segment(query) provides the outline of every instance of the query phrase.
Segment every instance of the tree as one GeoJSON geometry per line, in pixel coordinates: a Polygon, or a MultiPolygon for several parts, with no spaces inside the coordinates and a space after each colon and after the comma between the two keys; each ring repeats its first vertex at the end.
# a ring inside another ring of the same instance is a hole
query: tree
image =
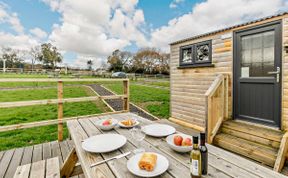
{"type": "Polygon", "coordinates": [[[92,71],[90,70],[92,70],[93,62],[92,60],[88,60],[87,62],[88,70],[92,71]]]}
{"type": "MultiPolygon", "coordinates": [[[[7,47],[3,47],[2,50],[2,54],[1,58],[6,61],[6,67],[9,68],[16,68],[20,67],[20,66],[23,62],[18,56],[18,51],[14,49],[7,47]]],[[[3,63],[2,62],[0,67],[3,67],[3,63]]]]}
{"type": "Polygon", "coordinates": [[[62,62],[63,57],[62,56],[56,47],[49,43],[45,43],[41,45],[41,53],[40,58],[39,58],[42,63],[43,61],[43,64],[50,67],[54,69],[56,66],[56,64],[62,62]]]}
{"type": "Polygon", "coordinates": [[[145,48],[140,50],[134,55],[133,65],[135,72],[156,73],[157,73],[160,62],[162,58],[162,57],[159,51],[155,48],[145,48]]]}
{"type": "Polygon", "coordinates": [[[113,51],[111,56],[108,57],[107,62],[110,66],[109,67],[109,71],[115,71],[113,72],[121,71],[125,71],[127,72],[129,70],[128,61],[132,59],[133,57],[132,53],[125,51],[121,51],[117,49],[118,50],[113,51]]]}
{"type": "Polygon", "coordinates": [[[40,61],[41,55],[41,47],[39,46],[35,46],[30,48],[29,54],[31,58],[31,66],[33,72],[34,69],[34,65],[36,61],[40,61]]]}

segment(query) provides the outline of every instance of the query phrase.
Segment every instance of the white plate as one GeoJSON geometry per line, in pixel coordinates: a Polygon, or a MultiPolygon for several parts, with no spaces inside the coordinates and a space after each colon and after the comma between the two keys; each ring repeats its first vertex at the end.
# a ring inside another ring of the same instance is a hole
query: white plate
{"type": "Polygon", "coordinates": [[[172,134],[175,133],[176,129],[173,127],[168,125],[162,124],[153,124],[145,126],[142,128],[144,133],[151,136],[158,137],[164,137],[172,134]]]}
{"type": "Polygon", "coordinates": [[[96,126],[102,130],[107,130],[105,131],[113,129],[117,124],[118,122],[119,121],[115,119],[111,119],[112,122],[111,125],[103,125],[103,122],[109,119],[101,119],[103,120],[99,120],[96,122],[96,126]]]}
{"type": "Polygon", "coordinates": [[[135,120],[137,121],[133,121],[135,122],[134,125],[130,126],[127,126],[121,123],[121,121],[119,122],[118,123],[119,126],[125,128],[131,128],[135,126],[139,125],[139,121],[135,120]]]}
{"type": "Polygon", "coordinates": [[[153,171],[150,172],[145,170],[141,170],[138,165],[139,160],[140,160],[143,153],[142,153],[135,155],[128,160],[127,165],[128,170],[133,174],[137,176],[144,177],[153,177],[158,176],[162,174],[168,169],[169,165],[169,161],[163,156],[157,153],[152,153],[157,155],[157,162],[155,167],[153,171]]]}
{"type": "Polygon", "coordinates": [[[192,144],[191,146],[178,146],[174,144],[174,136],[179,135],[183,137],[183,140],[185,140],[185,138],[190,138],[192,141],[192,137],[188,135],[184,134],[182,134],[178,133],[180,134],[175,134],[171,135],[166,138],[166,142],[167,142],[170,148],[178,152],[184,153],[186,152],[190,152],[193,148],[192,144]]]}
{"type": "Polygon", "coordinates": [[[123,146],[127,141],[126,137],[123,136],[118,134],[102,134],[94,136],[93,136],[87,139],[86,138],[82,144],[82,148],[86,151],[96,153],[101,153],[110,152],[115,150],[123,146]]]}

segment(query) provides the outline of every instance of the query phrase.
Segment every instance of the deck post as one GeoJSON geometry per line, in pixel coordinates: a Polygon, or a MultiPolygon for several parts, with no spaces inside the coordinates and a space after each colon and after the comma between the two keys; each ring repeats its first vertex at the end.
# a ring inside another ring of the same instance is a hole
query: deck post
{"type": "Polygon", "coordinates": [[[123,80],[123,94],[126,95],[126,96],[123,101],[123,110],[128,111],[129,111],[129,97],[130,93],[129,88],[129,79],[125,80],[123,80]]]}
{"type": "Polygon", "coordinates": [[[63,116],[63,100],[62,102],[63,98],[63,83],[62,81],[58,81],[58,141],[62,141],[63,139],[63,120],[62,122],[63,116]]]}

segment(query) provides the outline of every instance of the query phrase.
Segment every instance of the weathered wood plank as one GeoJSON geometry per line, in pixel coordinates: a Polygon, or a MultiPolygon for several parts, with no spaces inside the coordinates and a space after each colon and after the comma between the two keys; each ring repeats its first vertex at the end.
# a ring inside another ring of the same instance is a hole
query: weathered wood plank
{"type": "Polygon", "coordinates": [[[32,162],[36,162],[42,160],[43,151],[42,153],[43,149],[42,151],[42,144],[37,144],[39,145],[34,145],[33,153],[32,162]]]}
{"type": "MultiPolygon", "coordinates": [[[[7,108],[18,107],[29,106],[40,105],[55,104],[59,104],[60,101],[57,99],[50,99],[46,100],[42,100],[26,101],[6,102],[0,102],[0,108],[7,108]]],[[[64,98],[61,103],[81,102],[88,101],[94,101],[99,99],[123,99],[127,98],[127,95],[111,95],[107,96],[91,96],[87,97],[69,98],[64,98]]]]}
{"type": "Polygon", "coordinates": [[[31,167],[31,164],[27,164],[22,166],[17,167],[14,177],[15,178],[29,178],[30,171],[31,167]]]}
{"type": "Polygon", "coordinates": [[[30,174],[30,178],[44,178],[45,174],[45,163],[46,161],[44,160],[43,160],[36,162],[32,163],[30,174]]]}
{"type": "Polygon", "coordinates": [[[82,128],[78,121],[69,121],[67,124],[69,131],[74,142],[77,153],[78,158],[80,162],[84,173],[86,178],[103,177],[115,177],[109,168],[106,164],[104,164],[90,168],[90,165],[95,162],[103,160],[104,159],[100,156],[96,156],[93,154],[85,152],[80,146],[81,145],[81,141],[87,138],[88,137],[87,135],[82,128]]]}
{"type": "Polygon", "coordinates": [[[259,176],[260,177],[267,177],[265,178],[276,177],[282,178],[287,177],[274,171],[266,167],[251,161],[232,153],[224,150],[220,148],[208,144],[207,147],[210,155],[211,154],[212,154],[226,161],[231,164],[236,165],[240,168],[238,169],[243,169],[247,171],[251,172],[259,176]]]}
{"type": "MultiPolygon", "coordinates": [[[[52,120],[42,121],[28,123],[20,124],[11,125],[5,126],[0,126],[0,132],[15,130],[19,129],[30,128],[44,126],[57,124],[58,122],[58,120],[56,119],[52,120]]],[[[84,116],[80,116],[65,118],[63,118],[62,122],[66,122],[70,120],[80,119],[84,118],[93,117],[104,115],[107,115],[120,113],[124,113],[126,111],[114,111],[116,112],[111,112],[96,114],[88,115],[84,116]]]]}
{"type": "Polygon", "coordinates": [[[52,157],[58,157],[59,159],[59,163],[60,167],[62,166],[63,162],[63,161],[60,148],[59,143],[58,141],[55,141],[51,142],[52,153],[52,157]]]}
{"type": "Polygon", "coordinates": [[[8,167],[11,161],[13,155],[15,151],[15,149],[11,149],[13,150],[9,150],[5,152],[1,160],[0,165],[0,178],[4,178],[8,167]]]}
{"type": "Polygon", "coordinates": [[[20,165],[24,149],[25,148],[17,148],[14,153],[8,168],[6,173],[5,177],[10,178],[8,177],[13,177],[18,166],[20,165]]]}
{"type": "Polygon", "coordinates": [[[52,157],[51,149],[52,151],[50,143],[51,142],[47,142],[43,144],[43,159],[47,159],[52,157]]]}
{"type": "Polygon", "coordinates": [[[51,158],[46,161],[46,174],[45,178],[60,178],[60,170],[58,157],[54,157],[56,158],[51,158]]]}
{"type": "Polygon", "coordinates": [[[23,165],[28,164],[32,162],[33,148],[33,146],[28,146],[30,147],[25,147],[24,150],[23,156],[21,161],[21,165],[23,165]]]}

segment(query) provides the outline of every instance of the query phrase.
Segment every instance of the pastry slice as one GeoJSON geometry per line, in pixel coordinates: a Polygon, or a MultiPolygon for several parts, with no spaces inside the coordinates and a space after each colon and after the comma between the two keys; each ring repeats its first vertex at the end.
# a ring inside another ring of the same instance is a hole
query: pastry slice
{"type": "Polygon", "coordinates": [[[157,159],[157,155],[152,153],[144,153],[141,158],[139,162],[138,163],[139,168],[143,170],[149,171],[149,172],[153,171],[156,165],[157,159]]]}

